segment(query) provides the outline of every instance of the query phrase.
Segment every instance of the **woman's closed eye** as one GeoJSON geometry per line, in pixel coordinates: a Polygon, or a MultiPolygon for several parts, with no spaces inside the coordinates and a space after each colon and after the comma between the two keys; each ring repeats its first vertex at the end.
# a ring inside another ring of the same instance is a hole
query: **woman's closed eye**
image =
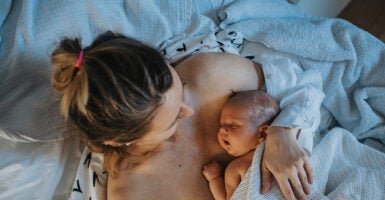
{"type": "Polygon", "coordinates": [[[178,120],[182,118],[181,115],[181,110],[180,110],[177,116],[173,121],[169,127],[164,131],[162,132],[166,132],[174,128],[176,125],[178,121],[178,120]]]}

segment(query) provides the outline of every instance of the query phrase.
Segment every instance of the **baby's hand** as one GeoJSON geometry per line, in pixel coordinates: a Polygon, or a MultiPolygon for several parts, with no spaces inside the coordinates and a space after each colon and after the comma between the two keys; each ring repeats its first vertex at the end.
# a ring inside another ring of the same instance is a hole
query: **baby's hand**
{"type": "Polygon", "coordinates": [[[206,179],[206,180],[210,182],[212,180],[218,177],[221,177],[222,175],[222,168],[219,164],[219,163],[215,161],[212,161],[207,164],[203,166],[203,168],[202,172],[206,179]]]}

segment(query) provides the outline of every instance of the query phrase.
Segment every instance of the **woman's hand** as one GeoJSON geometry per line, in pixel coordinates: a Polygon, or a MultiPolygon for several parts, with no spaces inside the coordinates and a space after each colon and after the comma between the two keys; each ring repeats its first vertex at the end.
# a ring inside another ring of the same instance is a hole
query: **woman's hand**
{"type": "Polygon", "coordinates": [[[268,129],[268,132],[261,164],[262,194],[266,193],[270,190],[272,178],[272,174],[277,181],[280,188],[283,194],[286,199],[295,199],[296,196],[299,199],[306,199],[306,195],[310,194],[310,185],[313,181],[312,167],[306,153],[298,143],[296,137],[299,130],[274,126],[268,129]]]}

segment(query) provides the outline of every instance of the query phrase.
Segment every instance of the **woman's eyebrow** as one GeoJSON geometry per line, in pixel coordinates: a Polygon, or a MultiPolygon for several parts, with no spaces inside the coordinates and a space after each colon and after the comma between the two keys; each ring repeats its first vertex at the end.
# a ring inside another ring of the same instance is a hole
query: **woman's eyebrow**
{"type": "Polygon", "coordinates": [[[179,110],[177,115],[173,122],[172,122],[170,126],[167,126],[169,127],[164,130],[165,131],[167,131],[168,130],[175,125],[175,124],[179,118],[180,113],[181,111],[181,107],[180,110],[179,110]]]}

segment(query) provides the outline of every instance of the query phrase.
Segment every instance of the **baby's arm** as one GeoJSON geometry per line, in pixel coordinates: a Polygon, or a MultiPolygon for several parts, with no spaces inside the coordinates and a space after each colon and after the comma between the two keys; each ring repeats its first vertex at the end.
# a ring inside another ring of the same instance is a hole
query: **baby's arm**
{"type": "Polygon", "coordinates": [[[226,193],[225,188],[224,181],[222,177],[222,168],[217,162],[213,161],[203,166],[203,170],[202,172],[204,176],[209,183],[209,187],[213,196],[215,200],[225,200],[226,198],[226,193]]]}
{"type": "Polygon", "coordinates": [[[248,166],[246,166],[241,163],[236,159],[237,160],[233,160],[227,167],[225,173],[225,183],[226,195],[226,199],[230,199],[236,189],[239,185],[242,179],[242,174],[244,175],[246,172],[248,168],[248,166]]]}

